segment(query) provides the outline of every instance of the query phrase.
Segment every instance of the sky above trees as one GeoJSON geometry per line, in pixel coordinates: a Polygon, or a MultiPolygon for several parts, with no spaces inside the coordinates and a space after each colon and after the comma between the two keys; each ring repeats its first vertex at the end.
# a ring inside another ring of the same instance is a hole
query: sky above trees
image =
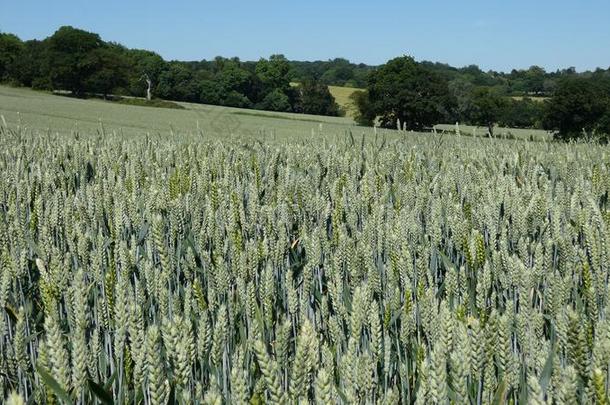
{"type": "Polygon", "coordinates": [[[375,2],[354,0],[291,2],[272,0],[261,2],[230,0],[213,2],[197,0],[168,2],[155,0],[88,2],[73,0],[54,2],[24,0],[4,2],[0,16],[0,31],[15,33],[23,39],[43,38],[53,33],[58,26],[70,25],[99,33],[103,38],[120,42],[129,47],[154,50],[167,59],[193,60],[210,59],[218,55],[239,57],[243,60],[254,60],[279,52],[294,60],[324,60],[336,57],[345,57],[353,61],[371,64],[380,64],[395,56],[410,55],[419,60],[439,61],[461,66],[473,63],[487,69],[503,71],[537,65],[553,70],[573,66],[580,70],[610,67],[610,54],[607,50],[610,34],[607,18],[610,14],[610,3],[606,0],[567,1],[563,0],[512,1],[488,0],[435,0],[423,2],[379,0],[375,2]]]}

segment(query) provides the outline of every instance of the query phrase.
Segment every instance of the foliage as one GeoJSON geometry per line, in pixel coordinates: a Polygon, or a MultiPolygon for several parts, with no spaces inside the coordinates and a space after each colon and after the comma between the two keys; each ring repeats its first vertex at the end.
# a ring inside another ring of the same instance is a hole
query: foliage
{"type": "Polygon", "coordinates": [[[156,93],[158,97],[170,100],[178,100],[194,102],[198,100],[201,90],[197,85],[193,79],[193,75],[192,71],[182,64],[176,63],[170,63],[167,69],[160,74],[158,84],[156,88],[156,93]]]}
{"type": "Polygon", "coordinates": [[[18,75],[18,61],[23,57],[22,55],[24,51],[24,46],[20,39],[17,36],[0,32],[0,81],[5,81],[10,80],[18,75]]]}
{"type": "Polygon", "coordinates": [[[51,83],[55,89],[61,89],[70,90],[77,95],[81,95],[87,90],[86,81],[101,67],[97,65],[98,59],[90,57],[92,53],[99,51],[103,44],[99,35],[88,32],[64,25],[45,41],[48,45],[43,64],[43,69],[47,74],[51,83]]]}
{"type": "Polygon", "coordinates": [[[413,58],[405,56],[391,60],[370,75],[367,92],[371,108],[380,119],[381,125],[388,128],[396,128],[397,122],[408,129],[418,130],[442,122],[444,117],[450,116],[450,112],[454,107],[455,101],[449,91],[447,81],[434,72],[417,63],[413,58]]]}
{"type": "Polygon", "coordinates": [[[339,107],[329,90],[328,86],[312,78],[306,80],[299,86],[300,96],[300,108],[303,113],[308,114],[334,116],[340,115],[339,107]]]}
{"type": "Polygon", "coordinates": [[[105,97],[118,89],[127,87],[129,83],[128,78],[128,74],[130,67],[126,60],[121,53],[121,49],[116,47],[105,47],[96,49],[91,52],[85,57],[83,62],[95,66],[95,68],[89,76],[84,80],[84,86],[88,92],[99,93],[103,94],[105,97]]]}
{"type": "Polygon", "coordinates": [[[548,103],[544,126],[549,129],[558,129],[558,137],[565,140],[577,138],[585,134],[592,135],[596,133],[610,133],[610,128],[607,123],[610,115],[610,78],[596,77],[587,79],[574,77],[561,81],[555,93],[548,103]]]}
{"type": "Polygon", "coordinates": [[[290,87],[290,67],[287,59],[282,55],[273,55],[268,59],[261,59],[256,66],[256,73],[265,88],[266,93],[271,90],[279,90],[283,92],[287,91],[290,87]]]}
{"type": "Polygon", "coordinates": [[[279,89],[275,89],[268,93],[264,98],[257,106],[259,109],[273,111],[278,111],[282,112],[291,111],[291,107],[289,98],[284,92],[279,89]]]}
{"type": "Polygon", "coordinates": [[[526,97],[522,99],[511,99],[505,104],[503,113],[501,114],[500,125],[511,128],[542,128],[545,111],[545,106],[544,102],[536,101],[526,97]]]}
{"type": "Polygon", "coordinates": [[[478,125],[486,127],[490,136],[493,136],[494,127],[501,119],[507,108],[508,103],[506,98],[496,92],[492,89],[482,87],[473,90],[471,110],[467,112],[468,122],[478,125]]]}
{"type": "Polygon", "coordinates": [[[360,125],[365,126],[372,126],[376,118],[376,113],[374,110],[367,93],[364,91],[355,91],[350,97],[357,110],[356,114],[354,118],[356,122],[360,125]]]}

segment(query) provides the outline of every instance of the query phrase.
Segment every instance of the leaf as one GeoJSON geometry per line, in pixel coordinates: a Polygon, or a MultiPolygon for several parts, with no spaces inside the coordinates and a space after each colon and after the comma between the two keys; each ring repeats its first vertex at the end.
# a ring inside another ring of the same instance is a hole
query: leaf
{"type": "Polygon", "coordinates": [[[64,402],[69,404],[73,403],[68,393],[60,385],[53,377],[51,374],[42,367],[36,365],[36,370],[43,381],[55,394],[58,398],[64,402]]]}
{"type": "Polygon", "coordinates": [[[11,306],[7,305],[5,306],[5,310],[13,322],[17,323],[18,317],[17,312],[11,306]]]}
{"type": "Polygon", "coordinates": [[[112,405],[114,404],[113,400],[111,396],[105,388],[96,383],[90,379],[87,380],[88,387],[91,393],[102,403],[108,405],[112,405]]]}
{"type": "Polygon", "coordinates": [[[457,267],[446,254],[439,250],[438,252],[441,258],[443,264],[447,270],[452,270],[457,268],[457,267]]]}
{"type": "Polygon", "coordinates": [[[506,382],[503,378],[502,380],[498,386],[492,402],[492,405],[502,405],[506,403],[507,386],[506,382]]]}
{"type": "Polygon", "coordinates": [[[115,371],[111,376],[108,381],[104,384],[104,390],[108,391],[112,385],[114,381],[115,380],[117,375],[117,371],[115,371]]]}
{"type": "Polygon", "coordinates": [[[547,388],[549,384],[553,369],[553,363],[555,352],[555,348],[556,347],[552,346],[548,357],[545,363],[544,369],[542,371],[539,382],[541,388],[543,392],[546,392],[547,388]]]}

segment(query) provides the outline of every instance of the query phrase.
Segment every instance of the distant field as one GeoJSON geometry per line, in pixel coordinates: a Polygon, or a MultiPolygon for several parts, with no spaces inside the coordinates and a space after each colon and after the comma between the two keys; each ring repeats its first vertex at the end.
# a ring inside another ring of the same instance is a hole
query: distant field
{"type": "MultiPolygon", "coordinates": [[[[500,138],[506,138],[506,137],[518,139],[540,141],[551,140],[551,134],[547,131],[543,130],[511,128],[496,127],[494,131],[494,136],[500,138]]],[[[481,136],[487,132],[487,128],[464,125],[459,125],[459,128],[462,135],[467,136],[481,136]]],[[[436,131],[455,131],[456,127],[455,125],[443,124],[435,125],[436,131]]]]}
{"type": "Polygon", "coordinates": [[[329,90],[341,108],[342,107],[346,112],[346,117],[354,117],[356,111],[355,107],[352,103],[350,97],[354,92],[364,90],[359,88],[347,87],[333,86],[329,86],[329,90]]]}
{"type": "Polygon", "coordinates": [[[318,131],[321,123],[324,132],[335,133],[339,130],[343,132],[354,124],[352,119],[343,117],[329,117],[287,113],[268,112],[188,103],[179,103],[186,108],[181,110],[126,105],[94,99],[86,100],[65,97],[19,88],[0,86],[0,112],[9,123],[16,124],[21,122],[23,126],[35,129],[55,131],[78,131],[85,134],[98,130],[103,126],[106,131],[116,131],[125,135],[154,133],[194,133],[201,132],[205,136],[238,136],[245,137],[265,133],[289,137],[294,136],[310,136],[312,129],[318,131]]]}

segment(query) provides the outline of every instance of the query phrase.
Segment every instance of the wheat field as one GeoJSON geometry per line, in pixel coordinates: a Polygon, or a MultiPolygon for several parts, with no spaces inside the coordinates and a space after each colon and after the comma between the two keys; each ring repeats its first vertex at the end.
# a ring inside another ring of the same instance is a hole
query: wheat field
{"type": "Polygon", "coordinates": [[[0,394],[10,403],[260,404],[325,403],[396,404],[586,403],[607,404],[610,357],[609,281],[610,227],[608,146],[404,133],[294,122],[309,130],[286,136],[254,131],[248,137],[215,135],[211,129],[125,132],[99,122],[89,130],[45,130],[29,123],[25,114],[22,122],[4,117],[0,127],[0,394]]]}

